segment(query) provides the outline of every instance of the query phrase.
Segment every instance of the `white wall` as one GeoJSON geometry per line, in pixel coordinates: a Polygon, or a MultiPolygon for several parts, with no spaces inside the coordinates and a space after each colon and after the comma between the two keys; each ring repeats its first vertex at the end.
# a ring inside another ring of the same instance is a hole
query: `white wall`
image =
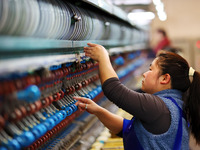
{"type": "Polygon", "coordinates": [[[165,6],[165,10],[167,14],[167,20],[165,21],[164,22],[159,20],[158,17],[155,18],[152,23],[152,28],[154,29],[161,26],[166,28],[169,34],[169,35],[172,39],[183,38],[183,37],[188,38],[199,38],[200,36],[200,0],[163,0],[165,6]]]}
{"type": "MultiPolygon", "coordinates": [[[[165,21],[160,21],[156,15],[156,18],[152,21],[151,26],[151,33],[152,39],[154,39],[154,35],[153,33],[155,32],[156,28],[160,27],[165,28],[167,32],[169,37],[172,41],[172,45],[182,48],[183,52],[183,56],[189,61],[190,65],[197,69],[198,70],[200,70],[199,61],[195,60],[195,58],[200,58],[200,57],[196,57],[196,54],[200,56],[200,49],[196,49],[196,43],[197,39],[200,39],[200,0],[161,0],[163,1],[165,6],[165,10],[167,14],[167,20],[165,21]]],[[[152,42],[151,40],[152,45],[156,42],[152,40],[152,42]]]]}

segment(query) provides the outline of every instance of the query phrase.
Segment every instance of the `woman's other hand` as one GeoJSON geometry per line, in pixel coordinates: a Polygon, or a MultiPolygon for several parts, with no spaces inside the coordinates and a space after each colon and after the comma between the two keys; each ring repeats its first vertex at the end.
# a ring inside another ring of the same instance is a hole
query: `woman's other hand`
{"type": "Polygon", "coordinates": [[[103,61],[105,61],[105,59],[109,59],[109,55],[107,51],[103,46],[96,44],[91,43],[87,43],[87,45],[90,47],[84,47],[84,49],[85,55],[93,59],[94,60],[98,61],[98,62],[102,60],[103,61]]]}
{"type": "Polygon", "coordinates": [[[78,100],[75,105],[79,106],[78,107],[81,111],[85,110],[90,113],[93,114],[97,113],[100,107],[100,106],[95,103],[95,102],[90,99],[82,97],[72,97],[77,100],[78,100]]]}
{"type": "Polygon", "coordinates": [[[123,118],[121,116],[117,116],[117,115],[110,112],[97,104],[93,101],[87,98],[81,97],[72,97],[77,100],[76,104],[80,110],[86,110],[88,112],[93,114],[97,116],[100,121],[110,130],[115,134],[119,133],[122,130],[123,126],[123,118]]]}

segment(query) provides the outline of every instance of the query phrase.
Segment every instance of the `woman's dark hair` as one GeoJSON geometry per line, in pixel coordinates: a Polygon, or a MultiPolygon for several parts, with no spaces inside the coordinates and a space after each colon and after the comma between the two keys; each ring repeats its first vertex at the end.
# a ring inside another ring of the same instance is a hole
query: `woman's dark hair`
{"type": "Polygon", "coordinates": [[[156,30],[158,31],[157,32],[161,33],[164,37],[167,37],[167,34],[165,30],[161,28],[160,28],[156,30]]]}
{"type": "Polygon", "coordinates": [[[190,81],[189,76],[189,70],[190,68],[188,63],[184,58],[179,55],[172,52],[166,51],[159,51],[157,55],[157,64],[158,66],[161,70],[161,75],[163,75],[167,73],[171,76],[171,83],[172,89],[176,89],[181,91],[187,93],[188,96],[184,99],[184,110],[187,116],[187,119],[190,124],[190,129],[195,138],[197,143],[200,144],[200,73],[196,71],[194,73],[192,82],[190,81]]]}

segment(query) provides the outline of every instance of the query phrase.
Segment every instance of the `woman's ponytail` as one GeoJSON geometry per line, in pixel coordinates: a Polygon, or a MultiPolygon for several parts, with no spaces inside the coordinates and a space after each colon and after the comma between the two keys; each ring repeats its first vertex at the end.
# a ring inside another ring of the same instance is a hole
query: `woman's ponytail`
{"type": "Polygon", "coordinates": [[[190,128],[191,132],[194,136],[196,140],[197,144],[200,144],[200,73],[196,71],[195,71],[193,75],[193,80],[190,86],[189,90],[188,97],[185,102],[185,108],[188,120],[190,124],[190,128]]]}

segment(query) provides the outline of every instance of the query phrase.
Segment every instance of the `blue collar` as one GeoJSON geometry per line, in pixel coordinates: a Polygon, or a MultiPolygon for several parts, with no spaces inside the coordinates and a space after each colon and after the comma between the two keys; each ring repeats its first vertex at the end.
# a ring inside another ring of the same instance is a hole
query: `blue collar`
{"type": "Polygon", "coordinates": [[[166,89],[168,90],[163,90],[155,93],[152,95],[155,95],[161,97],[169,97],[169,96],[174,98],[181,99],[182,99],[182,94],[184,94],[180,91],[175,89],[166,89]]]}

